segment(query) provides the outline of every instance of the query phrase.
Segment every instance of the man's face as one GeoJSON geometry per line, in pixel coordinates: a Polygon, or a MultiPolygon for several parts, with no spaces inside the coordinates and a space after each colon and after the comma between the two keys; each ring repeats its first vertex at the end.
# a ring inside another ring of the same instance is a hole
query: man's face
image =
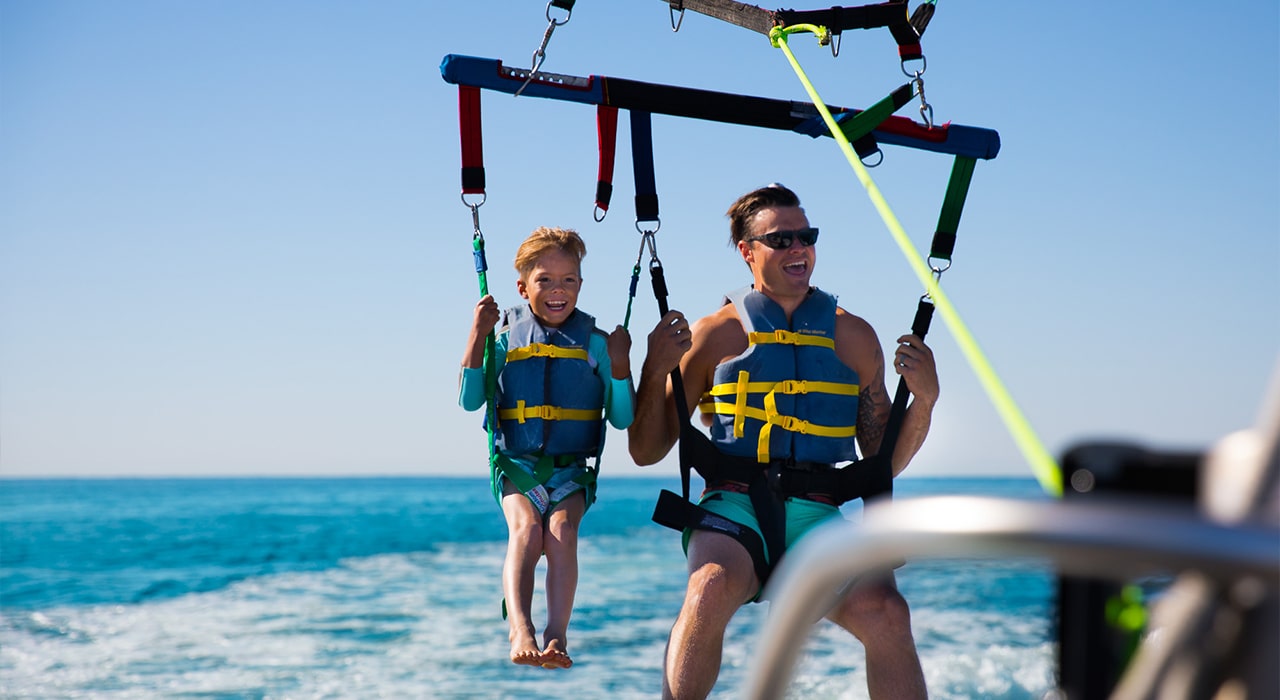
{"type": "Polygon", "coordinates": [[[759,210],[752,219],[749,232],[738,244],[739,251],[751,269],[758,290],[786,296],[796,294],[807,294],[816,260],[816,246],[805,246],[798,235],[792,235],[791,246],[781,249],[770,248],[764,240],[754,240],[775,232],[797,232],[809,229],[809,223],[801,207],[769,207],[759,210]]]}

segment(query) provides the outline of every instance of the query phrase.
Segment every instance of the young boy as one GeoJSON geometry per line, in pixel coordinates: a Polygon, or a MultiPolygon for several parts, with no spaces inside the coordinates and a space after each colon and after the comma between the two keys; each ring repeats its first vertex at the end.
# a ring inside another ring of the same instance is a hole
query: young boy
{"type": "MultiPolygon", "coordinates": [[[[577,308],[585,244],[575,231],[540,226],[520,245],[515,260],[518,294],[528,302],[504,311],[493,360],[498,377],[496,451],[491,477],[494,493],[502,507],[510,534],[503,574],[503,590],[509,614],[510,658],[515,664],[569,669],[566,634],[577,585],[577,529],[585,511],[595,499],[596,472],[586,459],[597,456],[603,445],[605,418],[617,429],[627,429],[634,414],[634,392],[630,377],[630,335],[620,326],[607,336],[595,327],[595,319],[577,308]],[[530,614],[536,564],[546,554],[547,623],[540,649],[530,614]]],[[[476,306],[462,366],[460,405],[471,412],[485,405],[484,340],[499,321],[498,305],[488,294],[476,306]]]]}

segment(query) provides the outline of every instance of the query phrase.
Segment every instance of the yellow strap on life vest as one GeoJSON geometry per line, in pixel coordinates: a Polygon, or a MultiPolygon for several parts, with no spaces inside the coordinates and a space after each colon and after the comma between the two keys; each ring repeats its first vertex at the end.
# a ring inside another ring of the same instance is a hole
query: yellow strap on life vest
{"type": "Polygon", "coordinates": [[[763,393],[774,392],[786,395],[817,393],[822,393],[851,396],[859,395],[859,385],[839,382],[804,380],[786,380],[779,382],[762,381],[758,382],[745,382],[742,377],[748,373],[744,372],[739,373],[739,381],[735,383],[725,383],[714,386],[703,394],[700,405],[710,402],[711,398],[719,396],[740,395],[747,393],[763,393]]]}
{"type": "Polygon", "coordinates": [[[834,339],[824,336],[798,333],[784,330],[777,330],[770,332],[749,332],[748,339],[750,344],[768,344],[773,343],[824,347],[834,350],[835,346],[834,339]]]}
{"type": "Polygon", "coordinates": [[[791,416],[779,414],[776,407],[776,393],[770,392],[764,398],[764,410],[765,422],[760,431],[757,449],[757,458],[760,463],[770,462],[769,444],[773,426],[777,426],[789,432],[835,438],[853,437],[856,433],[856,425],[846,426],[825,426],[791,416]]]}
{"type": "Polygon", "coordinates": [[[567,348],[550,344],[533,343],[527,346],[509,350],[506,357],[507,362],[519,361],[535,357],[549,357],[563,359],[569,359],[588,360],[587,350],[583,348],[567,348]]]}
{"type": "Polygon", "coordinates": [[[734,415],[735,437],[740,438],[744,435],[739,429],[746,418],[751,418],[762,422],[758,443],[758,458],[761,463],[770,461],[768,446],[773,426],[792,432],[834,438],[844,438],[856,436],[856,425],[842,426],[830,426],[818,424],[791,416],[779,414],[776,405],[775,393],[771,392],[765,395],[764,409],[724,402],[706,401],[699,404],[700,410],[709,414],[734,415]]]}
{"type": "Polygon", "coordinates": [[[518,400],[516,408],[499,409],[499,419],[516,419],[518,423],[523,424],[526,420],[535,418],[545,420],[575,420],[588,421],[601,420],[603,416],[603,409],[571,409],[552,406],[529,406],[522,400],[518,400]]]}

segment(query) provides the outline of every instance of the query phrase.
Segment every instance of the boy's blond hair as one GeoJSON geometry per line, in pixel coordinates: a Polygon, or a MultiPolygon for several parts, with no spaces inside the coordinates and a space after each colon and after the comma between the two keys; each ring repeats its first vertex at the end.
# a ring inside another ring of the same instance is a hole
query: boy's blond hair
{"type": "Polygon", "coordinates": [[[514,266],[522,280],[530,273],[540,257],[551,250],[559,250],[575,258],[579,264],[586,254],[585,244],[577,232],[571,229],[543,226],[536,229],[522,242],[515,255],[514,266]]]}

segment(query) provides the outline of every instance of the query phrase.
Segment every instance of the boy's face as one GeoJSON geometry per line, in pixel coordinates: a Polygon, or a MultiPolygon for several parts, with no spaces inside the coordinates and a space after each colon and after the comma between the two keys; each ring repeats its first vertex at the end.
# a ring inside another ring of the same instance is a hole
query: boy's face
{"type": "Polygon", "coordinates": [[[559,327],[575,309],[581,285],[580,266],[576,258],[556,248],[545,253],[536,260],[532,269],[517,282],[517,290],[522,297],[528,300],[533,313],[545,327],[559,327]]]}

